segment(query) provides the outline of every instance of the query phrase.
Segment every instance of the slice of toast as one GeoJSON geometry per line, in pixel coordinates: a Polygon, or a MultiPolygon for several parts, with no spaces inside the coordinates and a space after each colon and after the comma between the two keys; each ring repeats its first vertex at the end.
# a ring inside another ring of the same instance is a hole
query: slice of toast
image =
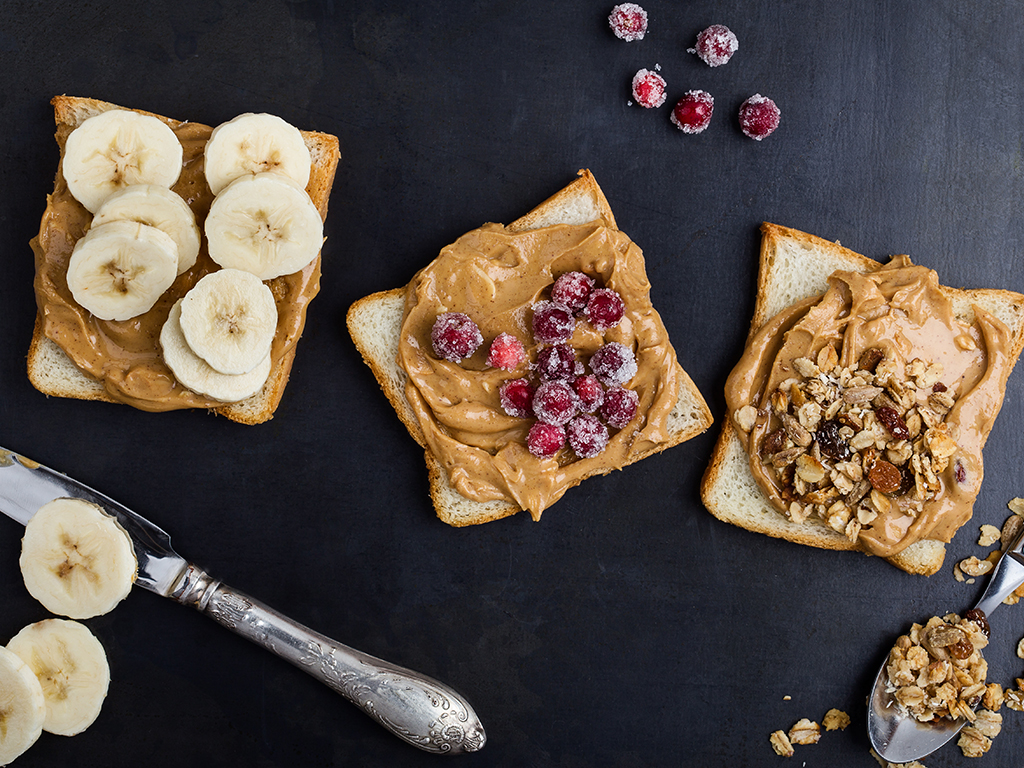
{"type": "MultiPolygon", "coordinates": [[[[853,550],[857,547],[844,535],[833,530],[817,517],[811,517],[802,523],[794,523],[778,512],[758,485],[750,469],[748,455],[728,415],[701,484],[702,498],[708,510],[719,519],[756,532],[802,544],[831,550],[853,550]]],[[[763,324],[799,300],[824,293],[828,277],[837,270],[869,272],[882,267],[880,263],[824,239],[792,229],[766,223],[762,227],[762,241],[756,303],[750,330],[751,338],[763,324]]],[[[958,319],[973,323],[975,306],[981,307],[1005,323],[1010,331],[1008,376],[1024,345],[1024,295],[1004,290],[958,290],[943,286],[943,291],[951,299],[958,319]]],[[[945,543],[932,539],[923,539],[886,560],[911,574],[932,575],[941,567],[945,556],[945,543]]]]}
{"type": "MultiPolygon", "coordinates": [[[[452,487],[444,467],[426,447],[425,440],[405,394],[406,374],[398,363],[399,343],[406,291],[404,287],[367,296],[353,304],[347,315],[348,328],[357,348],[410,434],[425,451],[431,496],[438,516],[449,525],[459,527],[487,522],[509,516],[521,511],[520,506],[508,501],[479,502],[465,498],[452,487]]],[[[590,171],[581,170],[577,179],[506,228],[510,232],[521,232],[558,224],[586,224],[602,218],[609,227],[617,227],[607,200],[590,171]]],[[[680,368],[680,387],[676,403],[669,420],[671,438],[633,461],[685,441],[706,430],[712,421],[710,410],[689,376],[680,368]]]]}
{"type": "MultiPolygon", "coordinates": [[[[55,341],[46,335],[41,315],[37,316],[28,356],[28,375],[32,385],[45,394],[61,397],[109,402],[118,402],[101,381],[81,370],[55,341]]],[[[243,401],[217,406],[209,409],[234,421],[247,424],[257,424],[269,420],[278,406],[288,380],[298,340],[296,335],[278,361],[261,391],[243,401]]],[[[340,156],[338,139],[334,136],[320,132],[300,131],[313,159],[307,191],[322,218],[326,219],[328,202],[340,156]]],[[[56,137],[62,158],[67,135],[88,118],[111,109],[125,109],[114,104],[89,98],[57,96],[52,101],[57,129],[56,137]]],[[[47,217],[45,213],[40,233],[31,243],[37,262],[46,258],[50,237],[56,237],[53,230],[46,227],[47,217]]],[[[173,128],[184,124],[180,121],[140,110],[132,110],[158,118],[173,128]]],[[[55,180],[55,191],[66,186],[59,164],[55,180]]],[[[321,256],[318,252],[313,268],[319,274],[321,256]]],[[[196,209],[193,196],[185,194],[185,199],[196,209]]],[[[61,237],[73,237],[72,233],[60,232],[61,237]]],[[[197,215],[197,223],[202,230],[203,222],[197,215]]],[[[286,294],[278,300],[287,301],[291,298],[286,294]]],[[[301,310],[303,323],[306,309],[304,305],[301,310]]]]}

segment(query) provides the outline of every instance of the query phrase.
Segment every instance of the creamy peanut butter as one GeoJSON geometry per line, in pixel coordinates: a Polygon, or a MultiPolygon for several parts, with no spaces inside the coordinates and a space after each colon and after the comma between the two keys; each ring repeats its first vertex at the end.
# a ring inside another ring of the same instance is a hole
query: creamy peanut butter
{"type": "MultiPolygon", "coordinates": [[[[49,196],[38,236],[32,242],[36,265],[35,292],[44,334],[58,345],[82,371],[102,382],[109,397],[146,411],[162,411],[192,407],[216,407],[224,404],[190,391],[178,383],[161,358],[158,342],[160,330],[172,307],[202,276],[219,268],[209,257],[204,237],[196,264],[177,279],[148,312],[125,321],[100,320],[76,303],[66,283],[67,267],[75,244],[90,227],[92,216],[69,192],[62,171],[58,170],[54,192],[49,196]]],[[[278,324],[271,351],[274,370],[286,354],[292,353],[303,328],[307,304],[319,291],[320,263],[319,256],[299,272],[268,281],[278,306],[278,324]]],[[[203,150],[213,128],[199,124],[166,120],[183,146],[183,171],[172,189],[190,205],[201,231],[213,197],[203,173],[203,150]]],[[[62,153],[70,131],[68,126],[59,127],[56,138],[62,153]]]]}
{"type": "Polygon", "coordinates": [[[534,520],[566,491],[587,477],[618,469],[655,449],[670,437],[668,418],[677,400],[681,371],[663,323],[651,304],[642,252],[626,235],[600,222],[578,226],[560,225],[514,234],[493,223],[463,236],[414,277],[407,288],[398,359],[409,378],[405,390],[428,448],[444,466],[452,486],[465,498],[477,501],[507,500],[529,510],[534,520]],[[621,294],[627,311],[620,324],[602,333],[581,320],[569,342],[577,350],[577,359],[584,363],[604,343],[614,341],[630,347],[637,357],[638,373],[625,385],[639,394],[639,408],[633,421],[610,437],[607,448],[595,458],[579,459],[567,447],[550,459],[536,458],[526,448],[526,435],[534,420],[507,416],[499,402],[499,386],[506,380],[525,376],[526,368],[510,372],[486,366],[487,346],[502,331],[516,336],[526,345],[529,359],[535,361],[538,349],[531,332],[532,304],[549,297],[549,289],[559,274],[580,270],[621,294]],[[485,342],[473,356],[455,364],[436,357],[429,336],[437,315],[450,311],[464,312],[477,323],[485,342]]]}
{"type": "Polygon", "coordinates": [[[973,325],[958,319],[933,270],[911,264],[907,257],[898,257],[874,273],[835,272],[825,295],[803,300],[770,320],[754,335],[725,386],[728,409],[748,452],[753,476],[779,511],[799,522],[814,514],[871,554],[890,557],[922,538],[946,541],[969,519],[983,477],[982,448],[999,409],[1011,361],[1007,353],[1009,332],[1004,323],[977,306],[973,325]]]}

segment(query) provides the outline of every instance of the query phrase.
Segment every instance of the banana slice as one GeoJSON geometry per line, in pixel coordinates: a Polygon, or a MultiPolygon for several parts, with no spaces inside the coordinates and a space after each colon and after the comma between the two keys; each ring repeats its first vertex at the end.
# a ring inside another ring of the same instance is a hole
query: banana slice
{"type": "Polygon", "coordinates": [[[216,400],[227,403],[243,400],[259,392],[269,376],[272,362],[269,354],[249,373],[234,375],[220,373],[210,366],[191,349],[181,330],[180,321],[182,299],[172,307],[168,318],[161,330],[160,343],[165,363],[180,383],[188,389],[216,400]]]}
{"type": "Polygon", "coordinates": [[[22,542],[20,565],[25,585],[30,594],[52,613],[78,619],[88,618],[107,613],[129,594],[137,572],[137,562],[130,538],[117,522],[97,505],[81,499],[60,498],[43,505],[28,522],[22,542]]]}
{"type": "Polygon", "coordinates": [[[91,229],[75,244],[67,271],[67,284],[77,302],[97,317],[107,320],[126,320],[149,311],[177,276],[178,260],[177,246],[169,235],[152,226],[131,221],[113,221],[91,229]]]}
{"type": "Polygon", "coordinates": [[[177,246],[177,274],[181,274],[191,268],[196,262],[200,248],[201,234],[192,210],[182,197],[168,188],[157,185],[145,184],[126,187],[108,197],[96,212],[90,227],[96,228],[112,221],[133,221],[157,228],[171,237],[177,246]]]}
{"type": "Polygon", "coordinates": [[[192,351],[218,372],[237,375],[250,372],[269,354],[278,319],[277,307],[271,289],[250,273],[232,269],[222,269],[205,276],[182,298],[180,324],[183,335],[192,351]]]}
{"type": "Polygon", "coordinates": [[[42,725],[43,730],[58,735],[71,736],[80,733],[90,726],[98,717],[108,690],[110,675],[105,651],[98,639],[81,623],[59,619],[48,619],[27,626],[11,639],[6,648],[23,660],[34,674],[41,688],[45,704],[45,719],[42,725]]]}
{"type": "Polygon", "coordinates": [[[219,194],[230,182],[240,177],[269,171],[288,176],[304,190],[310,178],[311,156],[299,130],[275,115],[246,113],[218,126],[213,131],[205,149],[204,161],[207,180],[214,194],[219,194]]]}
{"type": "Polygon", "coordinates": [[[215,198],[205,224],[210,256],[222,267],[240,269],[255,274],[261,281],[298,271],[315,258],[323,243],[323,223],[319,213],[304,189],[284,177],[274,173],[262,173],[251,176],[243,176],[234,181],[215,198]]]}
{"type": "Polygon", "coordinates": [[[6,766],[32,746],[41,734],[46,714],[46,704],[40,683],[33,671],[18,655],[4,647],[0,647],[0,765],[6,766]]]}
{"type": "Polygon", "coordinates": [[[158,118],[126,110],[110,110],[87,119],[67,137],[62,168],[70,193],[91,212],[95,213],[107,197],[122,187],[138,184],[155,184],[169,188],[176,182],[182,169],[183,149],[173,131],[158,118]]]}

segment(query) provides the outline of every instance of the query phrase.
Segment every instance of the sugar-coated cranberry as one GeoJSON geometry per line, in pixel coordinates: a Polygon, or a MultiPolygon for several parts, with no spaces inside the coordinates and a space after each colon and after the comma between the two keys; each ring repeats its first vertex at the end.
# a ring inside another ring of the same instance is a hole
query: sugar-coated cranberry
{"type": "Polygon", "coordinates": [[[509,371],[513,370],[525,361],[526,355],[522,342],[516,337],[503,331],[492,341],[489,351],[487,362],[492,367],[509,371]]]}
{"type": "Polygon", "coordinates": [[[573,382],[572,386],[579,400],[580,406],[580,410],[585,413],[593,413],[604,402],[604,388],[596,376],[587,374],[577,377],[573,382]]]}
{"type": "Polygon", "coordinates": [[[618,293],[611,289],[603,288],[592,291],[583,314],[591,325],[598,330],[605,330],[618,324],[623,317],[625,308],[623,300],[618,293]]]}
{"type": "Polygon", "coordinates": [[[755,94],[744,101],[739,110],[739,121],[741,129],[746,136],[759,141],[770,135],[779,126],[781,113],[774,101],[759,94],[755,94]]]}
{"type": "Polygon", "coordinates": [[[477,325],[465,314],[456,312],[448,312],[442,314],[436,319],[431,331],[431,340],[434,351],[440,358],[453,362],[458,362],[467,357],[471,356],[483,343],[483,337],[477,325]]]}
{"type": "Polygon", "coordinates": [[[605,400],[600,410],[600,414],[610,426],[619,429],[623,428],[635,417],[638,406],[639,397],[635,391],[619,387],[608,390],[605,396],[605,400]]]}
{"type": "Polygon", "coordinates": [[[528,418],[533,416],[532,402],[535,390],[534,386],[525,378],[504,381],[499,389],[499,397],[502,408],[509,416],[520,418],[528,418]]]}
{"type": "Polygon", "coordinates": [[[527,435],[527,446],[530,453],[539,458],[547,458],[555,455],[565,445],[565,430],[562,426],[541,422],[533,424],[527,435]]]}
{"type": "Polygon", "coordinates": [[[630,42],[643,39],[647,29],[648,19],[646,11],[640,6],[634,3],[623,3],[613,7],[609,17],[609,25],[616,36],[621,39],[630,42]]]}
{"type": "Polygon", "coordinates": [[[540,421],[551,424],[564,425],[577,413],[578,409],[576,396],[572,389],[567,383],[560,381],[549,381],[538,386],[532,400],[534,414],[540,421]]]}
{"type": "Polygon", "coordinates": [[[582,272],[574,271],[565,273],[556,279],[551,292],[551,300],[566,307],[575,312],[579,312],[584,308],[595,283],[594,279],[582,272]]]}
{"type": "Polygon", "coordinates": [[[571,337],[575,326],[575,320],[571,311],[563,305],[548,301],[541,301],[534,305],[533,310],[532,328],[535,339],[542,343],[556,343],[565,341],[571,337]]]}
{"type": "Polygon", "coordinates": [[[636,375],[638,368],[634,353],[631,348],[617,342],[609,342],[597,350],[590,359],[590,367],[593,373],[605,384],[609,386],[617,386],[625,383],[636,375]]]}
{"type": "Polygon", "coordinates": [[[656,108],[662,106],[666,99],[666,81],[658,73],[645,69],[639,69],[632,81],[632,94],[635,101],[645,108],[656,108]]]}
{"type": "Polygon", "coordinates": [[[566,433],[569,445],[579,458],[592,458],[600,454],[607,445],[609,437],[607,427],[596,417],[589,414],[583,414],[571,420],[566,427],[566,433]]]}
{"type": "Polygon", "coordinates": [[[537,372],[543,380],[561,380],[566,381],[573,378],[577,372],[577,361],[573,347],[564,343],[544,347],[537,355],[537,372]]]}
{"type": "Polygon", "coordinates": [[[714,99],[708,92],[701,90],[690,90],[678,101],[671,114],[670,119],[674,125],[686,134],[696,134],[705,130],[711,121],[714,105],[714,99]]]}
{"type": "Polygon", "coordinates": [[[727,63],[738,48],[738,40],[736,36],[727,26],[716,24],[708,27],[698,34],[695,48],[688,51],[695,53],[707,64],[713,68],[727,63]]]}

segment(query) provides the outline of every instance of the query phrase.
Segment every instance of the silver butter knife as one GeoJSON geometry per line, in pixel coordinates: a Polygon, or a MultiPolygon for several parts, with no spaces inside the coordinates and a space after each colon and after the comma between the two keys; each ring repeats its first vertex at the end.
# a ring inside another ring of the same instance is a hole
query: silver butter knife
{"type": "Polygon", "coordinates": [[[291,662],[345,697],[398,737],[424,751],[439,754],[472,753],[482,748],[486,739],[483,726],[469,703],[451,688],[424,675],[357,651],[311,630],[246,595],[219,582],[173,551],[168,533],[117,502],[79,482],[6,449],[0,447],[0,510],[24,526],[39,508],[55,498],[76,497],[97,503],[117,519],[132,539],[138,563],[137,585],[187,606],[191,606],[235,632],[291,662]]]}

